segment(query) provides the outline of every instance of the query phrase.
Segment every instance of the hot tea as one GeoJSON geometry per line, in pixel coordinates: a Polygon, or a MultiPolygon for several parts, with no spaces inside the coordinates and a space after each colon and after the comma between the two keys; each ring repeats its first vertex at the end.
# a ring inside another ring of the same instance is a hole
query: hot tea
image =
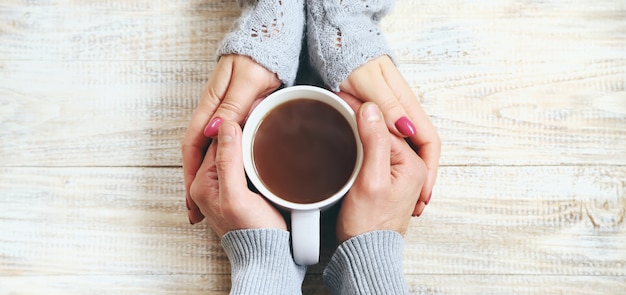
{"type": "Polygon", "coordinates": [[[340,190],[349,180],[354,170],[357,159],[357,149],[355,136],[348,121],[334,108],[322,102],[304,98],[286,102],[280,105],[266,115],[257,129],[253,144],[254,165],[258,175],[265,186],[275,195],[285,200],[295,203],[313,203],[326,199],[340,190]]]}

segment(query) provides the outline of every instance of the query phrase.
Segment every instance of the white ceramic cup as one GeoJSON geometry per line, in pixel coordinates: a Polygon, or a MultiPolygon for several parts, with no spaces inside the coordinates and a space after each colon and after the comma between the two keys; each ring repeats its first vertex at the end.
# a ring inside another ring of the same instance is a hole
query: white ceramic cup
{"type": "Polygon", "coordinates": [[[294,261],[300,265],[311,265],[319,262],[320,239],[320,212],[338,202],[348,191],[354,182],[362,164],[363,155],[361,142],[359,138],[355,114],[348,104],[335,94],[322,88],[311,86],[293,86],[276,91],[261,102],[250,114],[244,126],[242,142],[244,167],[248,177],[252,183],[262,195],[279,207],[290,212],[291,216],[291,236],[294,261]],[[351,127],[356,143],[356,163],[350,178],[341,189],[328,198],[317,202],[304,204],[287,201],[276,195],[266,188],[256,172],[253,151],[254,138],[257,130],[267,114],[282,104],[291,101],[301,99],[312,99],[325,103],[339,112],[347,121],[351,127]]]}

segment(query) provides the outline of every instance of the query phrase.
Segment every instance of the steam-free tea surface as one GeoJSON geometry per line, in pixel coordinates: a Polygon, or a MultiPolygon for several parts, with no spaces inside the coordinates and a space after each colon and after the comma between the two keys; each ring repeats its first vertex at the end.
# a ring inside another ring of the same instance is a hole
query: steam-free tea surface
{"type": "MultiPolygon", "coordinates": [[[[515,294],[622,295],[626,287],[626,1],[622,0],[574,1],[464,0],[416,1],[395,1],[393,10],[380,23],[401,72],[436,127],[443,143],[436,185],[430,202],[422,216],[412,219],[405,236],[403,266],[410,294],[429,295],[515,294]]],[[[234,0],[121,0],[25,1],[0,1],[0,295],[67,294],[229,295],[231,283],[231,266],[218,238],[207,221],[192,225],[188,223],[180,144],[208,79],[216,67],[216,51],[242,10],[234,0]]],[[[321,264],[307,268],[302,294],[328,295],[321,275],[336,246],[333,240],[322,238],[321,264]]],[[[301,66],[303,76],[316,73],[301,66]]]]}
{"type": "Polygon", "coordinates": [[[272,193],[286,200],[297,203],[312,203],[328,198],[338,191],[348,180],[353,172],[356,160],[356,142],[354,133],[345,118],[337,111],[325,103],[310,99],[300,99],[287,102],[274,109],[264,118],[257,130],[253,146],[254,159],[257,172],[261,180],[272,193]]]}

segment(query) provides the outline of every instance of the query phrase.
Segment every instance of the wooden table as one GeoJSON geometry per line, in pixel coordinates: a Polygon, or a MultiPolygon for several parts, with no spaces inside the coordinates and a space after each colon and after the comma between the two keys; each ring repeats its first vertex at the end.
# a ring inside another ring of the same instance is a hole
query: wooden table
{"type": "MultiPolygon", "coordinates": [[[[413,219],[406,237],[404,265],[411,294],[626,294],[626,36],[626,1],[564,1],[462,0],[418,1],[398,0],[394,11],[382,23],[404,74],[441,135],[443,143],[440,173],[431,203],[422,217],[413,219]]],[[[31,1],[9,0],[0,2],[0,294],[225,294],[230,288],[230,266],[217,238],[205,222],[192,226],[187,222],[179,145],[203,85],[215,65],[215,53],[218,43],[240,12],[234,0],[121,0],[31,1]]],[[[305,294],[324,294],[320,265],[310,268],[303,289],[305,294]]]]}

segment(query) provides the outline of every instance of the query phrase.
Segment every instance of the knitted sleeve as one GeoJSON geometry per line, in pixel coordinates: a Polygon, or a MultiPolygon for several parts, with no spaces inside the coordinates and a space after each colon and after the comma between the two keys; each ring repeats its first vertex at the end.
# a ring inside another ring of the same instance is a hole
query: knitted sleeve
{"type": "Polygon", "coordinates": [[[401,235],[394,231],[374,231],[357,236],[342,243],[333,255],[323,274],[323,278],[326,285],[330,290],[332,294],[408,294],[408,288],[405,281],[402,268],[403,240],[401,235]]]}
{"type": "Polygon", "coordinates": [[[301,294],[301,287],[306,271],[306,267],[297,265],[293,260],[290,250],[289,232],[275,229],[249,229],[232,231],[224,235],[221,242],[231,264],[231,281],[232,285],[230,294],[301,294]]]}
{"type": "Polygon", "coordinates": [[[304,0],[237,0],[242,9],[242,14],[232,27],[230,32],[224,38],[218,50],[218,55],[232,54],[247,55],[270,71],[276,73],[281,81],[288,86],[294,83],[298,67],[303,35],[305,19],[304,14],[304,0]]]}
{"type": "Polygon", "coordinates": [[[379,27],[379,22],[392,8],[393,0],[307,0],[307,42],[310,62],[319,73],[326,84],[334,91],[339,91],[339,86],[353,70],[370,60],[383,55],[393,57],[384,36],[379,27]]]}

